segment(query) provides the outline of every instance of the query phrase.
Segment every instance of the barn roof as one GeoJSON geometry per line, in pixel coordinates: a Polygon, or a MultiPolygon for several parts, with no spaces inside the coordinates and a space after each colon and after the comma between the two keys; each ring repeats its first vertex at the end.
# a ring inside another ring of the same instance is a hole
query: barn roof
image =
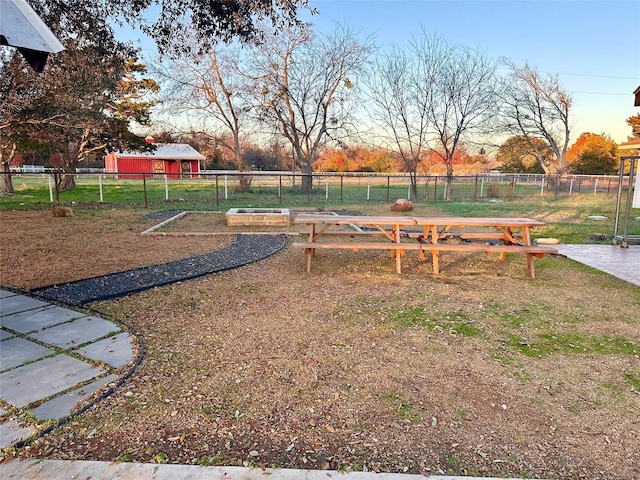
{"type": "Polygon", "coordinates": [[[205,157],[188,144],[170,143],[154,143],[156,150],[152,152],[123,152],[117,153],[118,157],[156,159],[179,160],[204,160],[205,157]]]}

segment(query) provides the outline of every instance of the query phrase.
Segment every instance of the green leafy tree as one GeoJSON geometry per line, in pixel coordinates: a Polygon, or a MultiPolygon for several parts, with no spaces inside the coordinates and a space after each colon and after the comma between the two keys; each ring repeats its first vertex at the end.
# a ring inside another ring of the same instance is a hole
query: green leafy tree
{"type": "Polygon", "coordinates": [[[496,161],[501,164],[501,170],[506,173],[545,173],[537,159],[540,155],[547,162],[553,160],[553,152],[543,140],[539,139],[528,139],[522,136],[515,136],[509,138],[500,146],[496,155],[496,161]]]}
{"type": "Polygon", "coordinates": [[[632,136],[629,138],[640,138],[640,114],[639,114],[632,116],[627,119],[626,122],[631,128],[632,130],[632,136]]]}
{"type": "Polygon", "coordinates": [[[580,135],[580,136],[568,151],[567,156],[571,172],[577,174],[591,174],[595,175],[612,174],[616,173],[618,166],[618,161],[616,157],[617,151],[617,145],[609,136],[604,134],[600,135],[586,132],[580,135]]]}
{"type": "Polygon", "coordinates": [[[53,152],[62,156],[62,170],[66,173],[63,190],[75,187],[73,174],[79,162],[92,153],[124,149],[143,149],[154,148],[144,143],[144,139],[130,132],[131,123],[135,121],[144,125],[149,123],[149,110],[155,102],[143,98],[146,94],[158,90],[154,80],[136,78],[136,74],[144,73],[144,66],[137,62],[135,55],[125,44],[115,44],[121,48],[116,50],[106,49],[101,45],[77,39],[66,39],[66,50],[51,59],[43,74],[33,79],[42,95],[22,112],[21,116],[35,123],[28,135],[33,139],[49,145],[53,152]]]}
{"type": "Polygon", "coordinates": [[[105,20],[110,18],[120,23],[126,22],[134,26],[138,26],[155,41],[160,52],[172,56],[177,56],[191,49],[192,45],[182,41],[188,34],[195,31],[199,46],[205,50],[218,41],[239,40],[243,42],[256,42],[262,37],[263,24],[269,24],[275,31],[298,23],[297,14],[299,9],[304,8],[316,13],[315,9],[308,7],[308,0],[260,0],[254,1],[236,0],[80,0],[30,0],[31,5],[58,37],[65,32],[83,33],[108,39],[110,28],[105,20]]]}

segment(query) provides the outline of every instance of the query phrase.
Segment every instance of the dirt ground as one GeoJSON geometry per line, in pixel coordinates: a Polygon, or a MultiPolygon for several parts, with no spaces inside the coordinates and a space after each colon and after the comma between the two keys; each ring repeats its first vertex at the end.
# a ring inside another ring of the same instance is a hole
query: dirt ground
{"type": "MultiPolygon", "coordinates": [[[[162,462],[207,465],[234,465],[569,479],[640,479],[640,288],[555,256],[536,261],[537,279],[528,279],[523,258],[499,259],[479,254],[442,254],[440,276],[433,277],[430,263],[408,253],[399,276],[387,252],[320,251],[308,275],[304,252],[288,247],[269,259],[237,269],[89,306],[106,317],[122,320],[139,334],[146,350],[140,366],[118,391],[77,418],[12,455],[114,461],[162,462]]],[[[0,285],[28,289],[181,258],[222,248],[232,236],[141,236],[141,232],[158,222],[141,210],[84,210],[69,218],[52,218],[47,211],[0,212],[0,285]]],[[[193,222],[213,222],[204,229],[225,229],[215,220],[189,216],[193,222]]]]}

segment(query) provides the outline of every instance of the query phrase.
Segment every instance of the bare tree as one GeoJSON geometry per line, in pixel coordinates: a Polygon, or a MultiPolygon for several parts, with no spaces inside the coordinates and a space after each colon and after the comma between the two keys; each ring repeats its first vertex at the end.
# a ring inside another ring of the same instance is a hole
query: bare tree
{"type": "Polygon", "coordinates": [[[451,200],[454,159],[464,139],[471,141],[475,133],[482,133],[488,130],[487,124],[495,111],[496,73],[496,64],[487,57],[483,52],[462,46],[451,47],[437,37],[424,37],[418,42],[414,42],[412,48],[420,59],[420,65],[425,65],[425,74],[430,75],[432,80],[430,92],[431,100],[428,104],[429,118],[435,133],[434,150],[446,167],[447,184],[445,195],[446,200],[451,200]]]}
{"type": "Polygon", "coordinates": [[[417,59],[396,47],[388,52],[381,54],[376,58],[367,78],[367,101],[369,114],[376,126],[374,133],[378,143],[382,143],[385,148],[398,153],[410,178],[413,195],[417,199],[417,169],[428,147],[429,105],[431,98],[429,77],[418,75],[417,59]]]}
{"type": "MultiPolygon", "coordinates": [[[[231,153],[240,171],[247,171],[251,168],[243,158],[242,135],[246,127],[248,116],[256,104],[252,102],[251,81],[244,72],[243,63],[246,57],[240,49],[230,45],[218,45],[206,53],[196,54],[193,49],[188,54],[160,65],[156,69],[157,75],[167,81],[164,97],[164,105],[173,114],[188,114],[190,121],[198,120],[201,128],[194,128],[209,134],[217,145],[231,153]]],[[[240,179],[240,186],[243,191],[249,186],[249,178],[243,175],[240,179]]]]}
{"type": "Polygon", "coordinates": [[[526,64],[520,68],[508,60],[502,61],[509,70],[509,74],[504,80],[500,94],[501,113],[497,118],[497,127],[500,131],[513,135],[523,136],[529,143],[531,150],[546,173],[564,174],[567,169],[567,153],[570,137],[570,111],[572,104],[572,97],[560,86],[557,75],[541,76],[536,69],[526,64]],[[550,159],[543,154],[547,144],[552,150],[556,158],[550,159]],[[532,141],[535,139],[543,139],[546,145],[540,148],[541,143],[532,141]]]}
{"type": "Polygon", "coordinates": [[[417,198],[417,168],[428,153],[435,152],[447,169],[447,199],[451,198],[451,179],[453,175],[453,162],[462,140],[481,128],[484,119],[494,106],[493,98],[495,65],[480,52],[460,46],[452,46],[439,36],[423,35],[412,41],[404,51],[396,47],[378,58],[368,82],[371,116],[382,133],[382,139],[399,154],[410,176],[413,193],[417,198]]]}
{"type": "Polygon", "coordinates": [[[308,25],[283,30],[279,35],[265,35],[265,42],[258,46],[254,67],[257,90],[261,96],[261,120],[285,137],[292,146],[296,161],[305,175],[302,185],[304,191],[312,191],[312,163],[323,143],[330,138],[337,140],[346,131],[349,112],[346,107],[350,94],[354,87],[353,79],[363,71],[371,48],[369,41],[360,41],[352,31],[339,27],[332,33],[314,35],[308,25]]]}

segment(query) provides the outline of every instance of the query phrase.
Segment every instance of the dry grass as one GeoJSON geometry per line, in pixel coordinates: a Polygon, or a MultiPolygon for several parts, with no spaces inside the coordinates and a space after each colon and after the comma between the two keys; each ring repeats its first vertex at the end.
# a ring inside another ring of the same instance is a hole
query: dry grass
{"type": "MultiPolygon", "coordinates": [[[[537,261],[537,279],[528,279],[523,258],[515,257],[504,262],[478,254],[442,255],[440,277],[433,278],[430,265],[409,254],[403,261],[403,275],[397,275],[387,252],[326,251],[318,254],[311,274],[306,274],[304,252],[287,248],[269,259],[239,269],[92,305],[106,316],[119,318],[139,331],[146,348],[145,358],[131,379],[113,396],[18,454],[70,458],[367,470],[570,478],[639,479],[640,423],[640,290],[624,282],[557,257],[537,261]]],[[[91,211],[72,218],[53,219],[43,212],[1,212],[2,285],[29,288],[133,266],[174,259],[220,247],[227,237],[142,237],[138,234],[152,223],[144,220],[141,212],[91,211]]]]}

